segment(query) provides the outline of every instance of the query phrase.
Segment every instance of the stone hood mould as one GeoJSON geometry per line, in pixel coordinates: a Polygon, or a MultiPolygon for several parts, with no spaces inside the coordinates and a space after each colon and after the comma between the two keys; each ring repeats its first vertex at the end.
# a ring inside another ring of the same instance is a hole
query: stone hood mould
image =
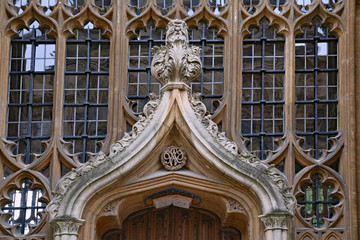
{"type": "Polygon", "coordinates": [[[46,208],[50,218],[50,222],[62,221],[62,219],[73,219],[77,224],[81,219],[83,209],[89,199],[95,195],[97,189],[102,189],[106,186],[118,181],[128,172],[143,161],[147,156],[160,142],[172,125],[178,124],[178,129],[182,131],[208,163],[228,177],[249,189],[259,198],[263,216],[292,216],[295,200],[288,185],[286,177],[274,167],[264,163],[254,156],[247,152],[239,153],[237,144],[228,139],[223,132],[219,132],[217,125],[211,119],[211,115],[207,114],[206,107],[200,100],[200,94],[190,94],[190,87],[187,85],[201,73],[200,49],[196,47],[190,47],[186,23],[180,20],[172,20],[167,27],[166,45],[155,49],[155,55],[152,64],[152,74],[163,85],[161,97],[150,93],[150,100],[144,107],[144,116],[140,116],[139,121],[134,124],[131,132],[125,134],[123,138],[112,144],[109,155],[100,152],[97,156],[91,159],[82,166],[69,172],[59,181],[53,194],[53,198],[46,208]],[[178,122],[181,117],[182,123],[178,122]]]}

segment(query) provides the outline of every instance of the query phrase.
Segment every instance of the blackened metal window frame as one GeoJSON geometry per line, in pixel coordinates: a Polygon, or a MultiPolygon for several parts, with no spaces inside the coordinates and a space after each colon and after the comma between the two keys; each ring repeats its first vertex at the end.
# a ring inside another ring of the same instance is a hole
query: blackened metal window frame
{"type": "MultiPolygon", "coordinates": [[[[16,150],[16,154],[22,154],[19,150],[19,141],[24,140],[26,141],[26,151],[23,152],[24,156],[23,162],[29,165],[32,161],[32,155],[31,144],[32,140],[47,140],[51,138],[51,130],[49,135],[43,134],[43,127],[41,127],[41,132],[40,136],[35,136],[32,134],[33,112],[33,107],[41,107],[43,112],[44,107],[53,107],[53,102],[45,103],[43,99],[41,103],[34,103],[33,99],[34,89],[34,79],[36,75],[41,75],[43,76],[50,75],[54,76],[54,70],[45,71],[45,63],[47,59],[44,54],[44,71],[37,71],[36,60],[40,58],[36,58],[36,47],[40,45],[56,45],[56,40],[47,38],[47,29],[42,32],[44,39],[37,39],[36,32],[40,30],[34,26],[30,30],[31,37],[28,39],[24,39],[24,36],[17,38],[11,39],[10,54],[9,84],[8,91],[8,102],[7,125],[7,139],[13,141],[18,142],[18,145],[16,150]],[[22,87],[24,76],[29,76],[29,94],[27,102],[23,102],[20,96],[19,103],[11,103],[11,94],[12,90],[11,87],[12,76],[18,76],[22,79],[20,83],[21,85],[19,91],[21,96],[23,90],[22,87]],[[12,63],[14,58],[12,55],[12,49],[14,44],[21,44],[22,47],[21,66],[26,65],[26,60],[30,60],[30,70],[14,71],[12,69],[12,63]],[[27,107],[28,111],[27,121],[27,134],[21,134],[20,126],[23,122],[21,121],[22,117],[22,112],[19,113],[17,122],[9,121],[10,115],[10,108],[17,106],[20,110],[27,107]],[[9,136],[9,124],[14,123],[18,124],[18,132],[16,137],[12,136],[9,136]],[[24,55],[24,49],[27,45],[31,45],[31,57],[27,59],[24,55]]],[[[44,124],[44,114],[42,113],[40,123],[44,124]]],[[[44,91],[47,89],[42,89],[42,98],[44,98],[44,91]]],[[[55,59],[55,54],[53,58],[55,59]]]]}
{"type": "MultiPolygon", "coordinates": [[[[84,39],[67,39],[66,44],[75,45],[78,52],[79,45],[86,45],[86,57],[80,57],[78,56],[69,58],[67,55],[65,61],[65,77],[72,75],[77,77],[82,76],[86,76],[85,91],[85,101],[78,104],[75,98],[73,103],[64,102],[64,118],[63,122],[74,122],[73,135],[65,135],[64,130],[65,126],[63,126],[63,134],[62,138],[66,141],[73,141],[73,154],[78,153],[81,155],[81,162],[85,162],[88,160],[87,141],[92,140],[100,141],[106,138],[107,134],[103,135],[97,134],[98,129],[97,126],[99,122],[103,122],[104,120],[100,121],[98,115],[99,107],[104,107],[108,108],[108,103],[94,103],[89,101],[90,81],[90,76],[109,76],[109,69],[106,71],[99,71],[99,65],[98,67],[98,71],[92,71],[90,65],[92,59],[91,52],[91,44],[99,44],[99,48],[102,44],[106,44],[110,46],[110,40],[101,37],[102,30],[100,29],[85,28],[80,30],[87,30],[87,37],[84,39]],[[96,120],[90,120],[96,123],[96,134],[91,136],[87,133],[89,121],[88,117],[89,107],[97,108],[97,116],[96,120]],[[65,120],[65,115],[66,107],[74,107],[74,119],[65,120]],[[67,71],[67,66],[66,61],[76,59],[76,67],[75,71],[67,71]],[[81,138],[83,143],[82,152],[75,152],[75,144],[74,140],[77,140],[81,138]],[[85,71],[78,71],[78,60],[83,60],[86,59],[86,67],[85,71]],[[83,119],[77,119],[76,111],[78,107],[83,107],[84,109],[83,119]],[[81,135],[76,134],[76,123],[83,123],[83,131],[81,135]],[[91,30],[99,31],[99,39],[93,39],[91,36],[91,30]]],[[[77,85],[75,85],[74,89],[64,87],[64,93],[68,90],[78,91],[77,85]]],[[[99,64],[101,59],[108,59],[110,62],[110,53],[107,58],[99,57],[98,56],[99,64]]],[[[97,86],[97,91],[102,90],[97,86]]],[[[66,94],[64,94],[64,98],[66,98],[66,94]]],[[[108,116],[106,116],[106,123],[108,116]]],[[[77,82],[82,80],[76,80],[77,82]]]]}
{"type": "MultiPolygon", "coordinates": [[[[304,128],[305,131],[301,132],[297,131],[297,128],[295,133],[299,136],[304,137],[312,135],[314,136],[314,158],[318,160],[321,156],[319,152],[320,152],[318,141],[319,136],[327,136],[329,137],[338,135],[338,131],[318,131],[318,122],[320,118],[318,115],[319,104],[326,104],[328,108],[330,103],[338,104],[338,93],[336,99],[330,99],[322,100],[318,98],[319,85],[318,85],[320,73],[328,73],[333,72],[338,74],[338,64],[336,62],[337,68],[320,68],[318,65],[319,60],[318,45],[320,43],[325,43],[334,42],[338,43],[338,37],[329,36],[329,28],[325,26],[325,34],[328,36],[322,37],[319,36],[318,29],[322,27],[318,22],[319,21],[314,21],[313,25],[314,31],[314,37],[308,37],[306,36],[301,38],[299,37],[295,38],[295,44],[299,44],[314,43],[314,49],[314,58],[314,68],[307,68],[305,61],[303,70],[301,69],[295,68],[295,75],[298,73],[303,73],[307,74],[309,73],[314,74],[314,99],[310,100],[295,100],[295,105],[298,106],[302,105],[306,108],[306,104],[312,104],[314,107],[314,127],[313,131],[306,131],[306,120],[311,119],[304,114],[303,120],[305,121],[304,128]]],[[[329,121],[328,111],[324,118],[329,121]]],[[[305,49],[304,56],[306,62],[307,56],[305,49]]],[[[295,66],[297,61],[297,55],[295,55],[295,66]]],[[[336,48],[336,56],[338,56],[338,51],[336,48]]],[[[327,123],[326,128],[328,129],[329,127],[327,123]]],[[[304,83],[304,87],[306,88],[306,83],[304,83]]],[[[337,85],[338,83],[338,75],[337,77],[337,85]]],[[[327,89],[330,85],[326,85],[327,89]]],[[[294,86],[298,88],[298,85],[294,86]]],[[[326,55],[328,58],[329,54],[326,55]]],[[[329,140],[327,138],[327,143],[329,140]]],[[[328,66],[328,59],[327,64],[328,66]]]]}
{"type": "MultiPolygon", "coordinates": [[[[148,101],[152,85],[159,85],[157,95],[160,91],[160,84],[153,79],[151,75],[151,68],[152,52],[151,48],[154,46],[165,45],[165,37],[164,35],[165,31],[161,29],[160,39],[153,39],[153,31],[159,30],[151,25],[145,30],[149,32],[149,38],[145,39],[141,39],[141,31],[136,39],[129,39],[129,54],[127,90],[127,98],[132,101],[136,101],[137,103],[135,114],[138,114],[142,112],[141,105],[139,104],[139,100],[143,100],[148,101]],[[139,95],[139,91],[140,81],[145,82],[138,74],[137,83],[130,83],[130,73],[147,73],[147,94],[143,95],[139,95]],[[137,84],[137,95],[129,95],[129,86],[137,84]],[[131,46],[136,46],[139,45],[138,56],[131,56],[131,46]],[[148,45],[147,52],[148,50],[148,56],[142,56],[140,47],[146,44],[148,45]],[[138,67],[130,67],[130,62],[133,57],[138,57],[138,67]],[[147,66],[143,67],[140,67],[140,63],[141,57],[147,57],[147,66]]],[[[192,88],[196,85],[200,85],[201,101],[213,101],[217,99],[221,99],[223,97],[224,85],[224,68],[223,64],[224,60],[224,49],[221,56],[222,62],[221,67],[214,67],[214,58],[221,57],[217,55],[212,55],[212,66],[206,66],[205,59],[210,56],[205,55],[204,49],[207,44],[212,44],[214,53],[214,45],[220,45],[224,46],[224,39],[215,35],[215,29],[211,29],[207,27],[206,23],[200,23],[199,29],[189,28],[189,43],[199,47],[202,49],[201,53],[202,69],[200,77],[189,84],[192,88]],[[211,81],[212,87],[212,93],[214,92],[214,84],[221,84],[222,94],[205,94],[204,91],[204,72],[212,72],[212,77],[211,81]],[[215,82],[216,78],[214,75],[215,71],[222,71],[222,79],[215,82]],[[198,31],[201,31],[201,35],[200,39],[194,39],[194,31],[198,31]],[[211,30],[213,35],[211,40],[206,37],[207,30],[211,30]]],[[[212,113],[214,112],[212,108],[213,104],[212,103],[210,109],[208,106],[208,111],[212,113]]]]}
{"type": "MultiPolygon", "coordinates": [[[[245,133],[242,126],[241,134],[243,137],[248,138],[252,141],[252,137],[260,137],[260,148],[259,150],[252,148],[252,142],[249,143],[252,151],[259,151],[259,158],[263,160],[267,158],[266,150],[264,143],[264,137],[282,137],[284,134],[284,112],[281,117],[283,124],[282,132],[277,132],[269,133],[265,132],[264,127],[264,110],[265,106],[273,105],[274,106],[281,105],[285,105],[284,96],[283,92],[282,100],[275,100],[275,96],[272,102],[265,99],[265,74],[282,74],[285,78],[285,60],[284,63],[283,69],[279,70],[275,69],[270,70],[265,68],[265,59],[267,56],[265,52],[266,43],[284,43],[284,49],[285,47],[285,37],[277,38],[275,31],[274,34],[274,38],[267,38],[266,34],[266,30],[270,28],[267,25],[267,21],[264,19],[260,22],[261,26],[261,37],[256,39],[250,38],[243,38],[243,44],[261,44],[261,70],[254,70],[253,64],[251,70],[242,70],[243,80],[244,82],[244,74],[251,74],[253,77],[256,73],[261,75],[261,94],[260,101],[253,101],[253,93],[251,101],[242,101],[242,106],[246,105],[249,106],[256,106],[260,105],[261,108],[260,113],[260,133],[253,133],[254,127],[253,125],[254,117],[253,113],[251,113],[251,117],[246,119],[252,121],[250,128],[250,133],[245,133]]],[[[274,123],[276,116],[274,116],[276,110],[273,110],[273,130],[274,128],[274,123]]],[[[244,120],[243,115],[243,109],[242,112],[242,124],[244,120]]],[[[251,59],[254,60],[256,56],[252,55],[251,59]]],[[[284,84],[281,86],[284,92],[284,84]]],[[[284,52],[283,59],[285,59],[285,50],[284,52]]],[[[275,85],[272,87],[275,92],[275,85]]],[[[253,85],[250,89],[254,90],[253,85]]],[[[276,57],[277,55],[272,56],[276,57]]],[[[243,88],[244,91],[244,85],[243,88]]]]}

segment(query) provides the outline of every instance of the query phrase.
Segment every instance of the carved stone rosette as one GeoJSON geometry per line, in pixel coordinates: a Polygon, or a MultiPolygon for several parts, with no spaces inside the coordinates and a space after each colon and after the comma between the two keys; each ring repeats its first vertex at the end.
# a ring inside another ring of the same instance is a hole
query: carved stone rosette
{"type": "Polygon", "coordinates": [[[190,48],[189,43],[188,28],[185,22],[181,20],[176,19],[169,22],[166,33],[166,45],[159,47],[155,46],[153,49],[154,54],[154,58],[151,64],[151,72],[155,79],[163,85],[163,90],[178,88],[184,88],[188,90],[190,89],[187,85],[197,77],[201,72],[201,61],[200,56],[201,48],[193,46],[190,48]]]}
{"type": "Polygon", "coordinates": [[[165,168],[166,169],[170,171],[173,171],[181,169],[186,163],[187,159],[186,152],[181,147],[171,146],[165,149],[160,156],[161,162],[165,168]]]}

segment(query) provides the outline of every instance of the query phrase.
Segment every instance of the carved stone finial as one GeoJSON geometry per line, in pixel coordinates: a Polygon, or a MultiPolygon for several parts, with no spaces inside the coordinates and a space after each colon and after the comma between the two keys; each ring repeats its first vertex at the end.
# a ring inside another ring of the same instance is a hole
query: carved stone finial
{"type": "Polygon", "coordinates": [[[188,29],[186,23],[177,19],[170,21],[167,27],[166,38],[166,46],[156,47],[153,48],[154,56],[151,66],[151,72],[155,79],[163,85],[162,91],[165,91],[176,88],[181,89],[190,90],[188,84],[196,78],[200,74],[201,70],[200,48],[194,46],[190,47],[189,44],[188,29]]]}
{"type": "Polygon", "coordinates": [[[163,152],[160,157],[162,163],[166,170],[173,171],[181,169],[186,163],[187,158],[186,156],[186,152],[182,148],[174,146],[169,146],[171,147],[167,147],[163,152]]]}

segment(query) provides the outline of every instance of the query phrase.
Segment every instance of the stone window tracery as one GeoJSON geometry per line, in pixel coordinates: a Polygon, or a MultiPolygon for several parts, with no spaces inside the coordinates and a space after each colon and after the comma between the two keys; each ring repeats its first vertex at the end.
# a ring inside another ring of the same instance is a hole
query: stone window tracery
{"type": "Polygon", "coordinates": [[[16,235],[26,235],[35,228],[36,228],[43,219],[43,215],[46,205],[43,198],[43,193],[41,189],[36,187],[33,181],[28,178],[23,178],[20,182],[18,186],[10,188],[7,193],[6,198],[2,198],[2,202],[1,211],[5,214],[7,223],[10,227],[11,231],[16,235]]]}
{"type": "Polygon", "coordinates": [[[297,211],[308,225],[316,229],[322,229],[334,224],[340,216],[344,199],[341,192],[341,188],[338,183],[336,183],[331,175],[325,171],[321,170],[322,171],[314,171],[309,174],[305,175],[296,188],[296,195],[298,206],[297,211]]]}
{"type": "MultiPolygon", "coordinates": [[[[80,166],[99,150],[106,152],[112,141],[120,138],[128,125],[130,130],[142,111],[142,107],[149,99],[149,92],[160,92],[160,86],[150,75],[151,47],[164,44],[163,30],[169,20],[176,18],[184,19],[191,28],[191,44],[204,46],[202,59],[205,67],[200,78],[192,83],[192,92],[202,92],[202,99],[223,131],[245,149],[242,137],[250,138],[252,142],[248,147],[267,163],[276,165],[293,183],[293,191],[298,197],[294,239],[305,239],[310,236],[314,239],[346,239],[348,232],[345,221],[349,216],[346,208],[350,206],[351,196],[346,191],[350,184],[350,166],[355,154],[348,149],[351,144],[348,129],[353,129],[347,114],[349,107],[351,73],[342,59],[351,59],[347,51],[351,31],[346,27],[350,18],[347,14],[351,1],[333,0],[250,0],[233,1],[213,0],[129,0],[125,1],[93,0],[8,0],[0,4],[6,8],[0,10],[1,45],[6,56],[0,59],[0,73],[4,88],[0,95],[2,106],[0,112],[4,114],[0,128],[1,135],[0,176],[4,181],[0,185],[2,193],[8,192],[3,185],[7,180],[11,184],[16,176],[26,168],[30,171],[29,175],[49,180],[42,183],[48,189],[54,187],[58,179],[72,169],[80,166]],[[258,35],[259,43],[244,36],[253,34],[248,26],[261,27],[260,20],[266,18],[269,22],[268,29],[275,29],[280,38],[273,38],[285,47],[280,52],[270,56],[265,50],[264,59],[283,59],[284,68],[259,70],[245,69],[247,65],[240,62],[246,59],[257,59],[260,41],[266,42],[271,38],[261,39],[261,30],[258,35]],[[262,74],[276,75],[272,85],[264,85],[263,90],[282,91],[273,102],[260,98],[258,107],[264,106],[263,120],[273,121],[272,131],[261,131],[260,127],[245,126],[245,122],[261,121],[260,111],[247,111],[248,106],[254,107],[248,97],[256,98],[262,83],[257,77],[262,74]],[[95,61],[119,57],[112,65],[100,64],[100,71],[93,69],[78,63],[87,61],[88,56],[66,56],[66,43],[73,49],[97,44],[96,56],[89,56],[89,67],[96,66],[95,61]],[[82,38],[81,42],[71,38],[72,33],[77,34],[90,20],[94,25],[93,29],[101,28],[100,40],[82,38]],[[312,169],[318,165],[322,165],[331,176],[332,181],[320,170],[318,185],[323,185],[323,192],[316,197],[316,178],[311,179],[312,169]],[[19,29],[24,32],[36,34],[32,43],[31,37],[16,35],[19,29]],[[329,196],[339,199],[338,204],[324,203],[329,196]],[[75,102],[75,94],[85,99],[87,94],[88,101],[75,102]],[[29,50],[34,48],[35,58],[28,57],[29,50]],[[131,111],[127,111],[126,94],[130,101],[131,111]],[[114,43],[110,51],[109,36],[114,43]],[[67,66],[79,69],[66,71],[67,66]],[[255,53],[248,54],[249,49],[255,53]]],[[[46,226],[41,223],[35,232],[41,237],[45,237],[46,226]]],[[[0,235],[15,236],[10,230],[0,226],[0,235]]],[[[46,191],[41,187],[42,194],[46,195],[46,191]]]]}
{"type": "MultiPolygon", "coordinates": [[[[338,46],[343,28],[340,18],[344,3],[343,1],[316,0],[312,1],[272,1],[243,0],[239,6],[244,16],[244,22],[240,27],[243,31],[241,47],[242,51],[241,108],[241,139],[240,143],[269,164],[274,164],[286,174],[288,178],[294,181],[294,193],[297,197],[296,231],[301,232],[307,231],[310,235],[320,239],[325,239],[329,236],[341,235],[344,230],[330,231],[328,226],[337,226],[342,230],[344,225],[342,217],[342,213],[345,202],[342,197],[344,193],[342,188],[344,183],[340,180],[342,172],[341,167],[344,163],[342,158],[343,136],[340,126],[342,121],[348,121],[341,117],[340,100],[340,91],[345,83],[340,83],[340,62],[338,62],[342,46],[338,46]],[[264,138],[274,133],[272,128],[267,127],[265,123],[266,107],[269,103],[261,96],[265,96],[266,80],[261,78],[261,74],[266,74],[266,68],[262,70],[262,63],[260,59],[267,57],[261,55],[261,41],[267,42],[267,36],[258,31],[257,36],[253,29],[253,26],[261,27],[261,22],[264,17],[271,23],[270,27],[276,26],[284,46],[282,54],[284,64],[282,70],[281,81],[275,82],[274,89],[280,88],[282,92],[276,103],[279,109],[271,116],[274,121],[280,120],[276,129],[278,136],[272,136],[273,146],[264,138]],[[318,164],[323,164],[326,170],[319,172],[317,184],[313,170],[318,164]],[[246,43],[252,34],[256,37],[260,43],[246,43]],[[283,22],[279,15],[287,18],[283,22]],[[327,233],[322,233],[320,229],[326,229],[327,233]],[[290,18],[290,12],[295,13],[290,18]],[[332,181],[329,180],[332,173],[332,181]],[[312,181],[310,176],[314,176],[312,181]]],[[[300,233],[295,239],[302,239],[305,235],[300,233]]]]}

